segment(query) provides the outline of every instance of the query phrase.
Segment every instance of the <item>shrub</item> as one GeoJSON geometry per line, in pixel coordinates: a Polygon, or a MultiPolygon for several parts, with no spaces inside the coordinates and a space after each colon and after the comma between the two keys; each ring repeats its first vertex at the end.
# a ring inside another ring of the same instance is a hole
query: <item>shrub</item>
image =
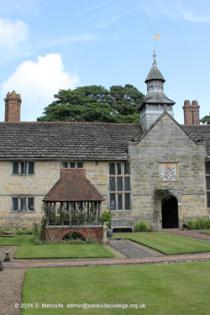
{"type": "Polygon", "coordinates": [[[18,227],[20,228],[16,228],[16,235],[31,235],[32,233],[32,229],[23,227],[18,227]]]}
{"type": "Polygon", "coordinates": [[[200,219],[196,220],[189,220],[186,225],[187,229],[192,230],[198,230],[209,229],[210,227],[210,220],[208,219],[200,219]]]}
{"type": "Polygon", "coordinates": [[[8,227],[1,227],[0,230],[0,235],[3,236],[15,236],[16,232],[15,228],[7,226],[8,227]]]}
{"type": "Polygon", "coordinates": [[[79,240],[83,241],[87,240],[85,238],[80,232],[75,231],[73,232],[68,233],[64,236],[63,240],[79,240]]]}
{"type": "Polygon", "coordinates": [[[110,230],[111,228],[111,226],[112,216],[110,211],[104,211],[101,216],[101,220],[103,224],[104,222],[110,230]]]}
{"type": "Polygon", "coordinates": [[[191,220],[186,223],[188,224],[185,224],[186,228],[190,230],[192,230],[196,229],[196,221],[191,220]]]}
{"type": "Polygon", "coordinates": [[[42,244],[44,241],[44,233],[43,222],[42,224],[34,223],[33,224],[32,232],[33,238],[33,242],[39,244],[37,243],[42,244]]]}
{"type": "Polygon", "coordinates": [[[151,227],[145,222],[144,221],[140,221],[136,223],[135,223],[134,227],[134,231],[137,232],[147,232],[151,231],[151,227]]]}
{"type": "Polygon", "coordinates": [[[6,226],[4,227],[0,227],[0,235],[4,236],[8,236],[23,235],[27,235],[32,234],[32,229],[23,227],[16,227],[6,226]]]}
{"type": "Polygon", "coordinates": [[[38,236],[33,236],[33,244],[36,245],[41,245],[44,243],[39,239],[41,238],[36,237],[38,236]]]}

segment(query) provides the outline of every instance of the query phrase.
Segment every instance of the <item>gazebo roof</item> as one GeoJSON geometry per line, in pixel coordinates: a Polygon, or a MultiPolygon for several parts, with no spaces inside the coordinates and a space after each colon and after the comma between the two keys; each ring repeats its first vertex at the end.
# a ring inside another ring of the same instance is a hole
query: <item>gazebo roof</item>
{"type": "Polygon", "coordinates": [[[85,169],[80,169],[77,168],[73,169],[61,169],[60,174],[60,178],[50,190],[44,198],[43,201],[46,202],[79,201],[103,201],[104,199],[93,184],[86,178],[86,173],[85,169]]]}

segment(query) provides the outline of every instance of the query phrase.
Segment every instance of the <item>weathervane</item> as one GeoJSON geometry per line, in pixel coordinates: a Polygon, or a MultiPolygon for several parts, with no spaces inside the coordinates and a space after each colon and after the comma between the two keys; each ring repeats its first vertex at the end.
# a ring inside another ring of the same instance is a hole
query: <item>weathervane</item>
{"type": "Polygon", "coordinates": [[[160,39],[160,34],[159,33],[155,33],[154,38],[155,41],[159,41],[160,39]]]}

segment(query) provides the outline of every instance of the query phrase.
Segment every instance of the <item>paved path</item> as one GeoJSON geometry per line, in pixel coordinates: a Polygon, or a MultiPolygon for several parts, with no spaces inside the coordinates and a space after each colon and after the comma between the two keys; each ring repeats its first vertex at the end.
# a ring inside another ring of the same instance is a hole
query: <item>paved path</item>
{"type": "MultiPolygon", "coordinates": [[[[3,315],[19,315],[20,313],[19,308],[15,307],[15,303],[20,303],[21,301],[21,292],[24,275],[25,271],[23,267],[22,269],[15,270],[17,269],[4,269],[4,270],[0,272],[0,314],[3,315]]],[[[16,247],[14,246],[0,246],[0,258],[3,262],[5,256],[5,252],[9,252],[10,254],[11,260],[14,256],[16,251],[16,247]]]]}
{"type": "Polygon", "coordinates": [[[131,241],[129,240],[111,240],[110,243],[111,246],[118,250],[126,256],[130,258],[143,258],[153,256],[158,256],[162,255],[162,254],[149,248],[131,241]]]}
{"type": "Polygon", "coordinates": [[[5,269],[18,269],[37,268],[60,267],[69,267],[86,266],[109,265],[127,265],[144,264],[175,263],[195,261],[206,261],[210,260],[210,252],[206,253],[189,254],[171,255],[165,255],[153,257],[153,256],[142,258],[132,258],[110,259],[111,258],[105,259],[53,259],[49,259],[45,260],[41,259],[37,260],[14,260],[10,262],[4,264],[5,269]]]}
{"type": "Polygon", "coordinates": [[[185,236],[197,239],[203,240],[210,241],[210,235],[206,234],[196,230],[179,230],[175,229],[175,230],[170,229],[168,232],[174,234],[182,236],[185,236]]]}
{"type": "Polygon", "coordinates": [[[20,310],[16,307],[15,306],[16,303],[20,303],[21,301],[21,292],[24,275],[25,271],[24,268],[22,268],[17,270],[15,269],[4,269],[4,270],[0,272],[0,314],[3,315],[18,315],[20,314],[20,310]]]}

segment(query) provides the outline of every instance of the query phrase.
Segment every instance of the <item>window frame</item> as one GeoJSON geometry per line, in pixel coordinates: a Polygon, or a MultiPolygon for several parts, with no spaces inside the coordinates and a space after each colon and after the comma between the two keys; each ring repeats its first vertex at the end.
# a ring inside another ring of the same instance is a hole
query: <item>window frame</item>
{"type": "Polygon", "coordinates": [[[113,161],[109,163],[109,195],[109,207],[110,211],[131,211],[132,207],[131,206],[131,188],[130,163],[127,161],[113,161]],[[126,209],[126,205],[127,203],[125,199],[127,194],[128,196],[129,194],[129,209],[126,209]],[[112,188],[115,187],[115,189],[111,190],[111,180],[114,185],[112,188]],[[115,206],[114,209],[111,205],[111,202],[114,202],[115,206]],[[129,190],[125,189],[127,184],[128,185],[130,189],[129,190]],[[122,207],[119,208],[119,204],[122,204],[122,207]],[[130,180],[125,180],[127,178],[130,180]],[[113,166],[114,163],[114,168],[113,166]],[[113,198],[114,195],[114,200],[113,198]]]}
{"type": "Polygon", "coordinates": [[[15,161],[11,161],[12,167],[12,175],[17,176],[31,176],[35,175],[35,162],[30,160],[13,160],[15,161]],[[15,168],[15,164],[17,164],[16,166],[17,172],[14,172],[15,168]],[[33,171],[31,172],[30,173],[31,166],[33,171]]]}
{"type": "Polygon", "coordinates": [[[28,212],[31,213],[35,212],[35,198],[34,196],[18,195],[19,196],[15,195],[11,197],[11,207],[13,212],[24,213],[28,212]],[[17,209],[14,209],[14,202],[15,198],[17,202],[17,209]],[[30,203],[32,201],[32,209],[30,203]],[[30,202],[28,201],[30,200],[30,202]]]}
{"type": "Polygon", "coordinates": [[[62,164],[62,168],[67,168],[68,170],[68,168],[72,169],[79,168],[79,169],[84,168],[84,162],[82,161],[62,161],[61,164],[62,164]],[[78,166],[78,164],[80,164],[81,162],[82,166],[78,166]],[[73,165],[74,163],[74,167],[71,166],[71,164],[73,165]],[[64,166],[65,163],[67,166],[64,166]]]}

